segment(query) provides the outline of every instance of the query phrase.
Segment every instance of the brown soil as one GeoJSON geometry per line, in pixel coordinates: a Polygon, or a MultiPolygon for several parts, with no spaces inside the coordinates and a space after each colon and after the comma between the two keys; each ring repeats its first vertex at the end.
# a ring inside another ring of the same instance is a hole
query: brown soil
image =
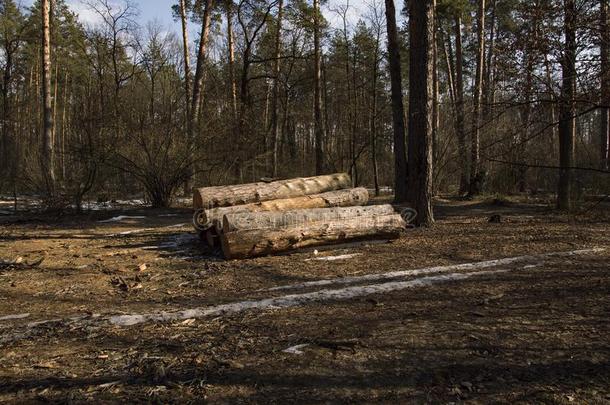
{"type": "Polygon", "coordinates": [[[310,250],[289,255],[225,262],[203,248],[193,236],[188,209],[154,210],[132,208],[50,220],[44,217],[0,217],[0,260],[23,258],[24,263],[45,257],[39,267],[12,266],[0,268],[0,317],[30,313],[27,318],[0,321],[0,402],[126,402],[199,403],[206,399],[211,402],[291,403],[344,402],[597,403],[610,403],[610,206],[602,204],[582,215],[566,216],[550,210],[544,205],[493,201],[442,201],[437,206],[438,225],[430,229],[410,230],[403,238],[389,243],[372,243],[321,250],[317,256],[310,250]],[[293,308],[251,311],[220,317],[123,327],[61,321],[74,315],[136,313],[185,309],[291,293],[265,291],[270,288],[305,281],[463,263],[521,255],[574,250],[594,247],[607,248],[603,252],[559,258],[502,267],[510,272],[336,302],[322,302],[293,308]],[[30,322],[59,319],[19,339],[15,332],[26,330],[30,322]],[[318,256],[360,253],[352,258],[334,261],[307,260],[318,256]],[[117,215],[146,216],[115,222],[97,222],[117,215]],[[303,343],[302,354],[285,353],[285,349],[303,343]],[[500,214],[500,223],[487,222],[493,214],[500,214]]]}

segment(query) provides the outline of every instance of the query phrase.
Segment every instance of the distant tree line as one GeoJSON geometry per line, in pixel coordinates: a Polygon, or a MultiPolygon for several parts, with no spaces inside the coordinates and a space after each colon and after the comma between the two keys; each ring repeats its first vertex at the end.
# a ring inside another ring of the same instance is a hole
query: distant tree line
{"type": "Polygon", "coordinates": [[[41,194],[49,206],[81,205],[82,200],[106,196],[145,194],[152,206],[164,206],[194,185],[214,185],[342,171],[350,172],[355,184],[371,186],[378,195],[386,185],[395,189],[397,202],[409,202],[425,211],[433,194],[475,195],[484,192],[558,192],[558,207],[568,209],[582,191],[601,192],[608,186],[610,90],[608,0],[443,0],[407,1],[403,10],[396,10],[393,0],[371,0],[357,11],[347,0],[241,0],[237,1],[179,0],[168,10],[183,29],[179,36],[156,23],[139,24],[138,11],[130,1],[84,0],[100,22],[85,28],[63,0],[37,0],[31,8],[20,8],[15,0],[0,0],[0,191],[4,194],[41,194]]]}

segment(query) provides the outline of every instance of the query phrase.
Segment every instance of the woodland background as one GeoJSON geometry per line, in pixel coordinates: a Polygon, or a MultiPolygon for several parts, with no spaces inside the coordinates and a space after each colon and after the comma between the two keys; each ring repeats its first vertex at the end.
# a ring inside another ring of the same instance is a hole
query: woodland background
{"type": "MultiPolygon", "coordinates": [[[[127,0],[85,0],[87,7],[101,17],[101,23],[84,27],[63,0],[51,1],[49,65],[45,63],[41,1],[26,9],[13,0],[0,0],[0,192],[4,195],[44,195],[49,206],[81,206],[83,201],[142,195],[154,206],[168,206],[176,195],[189,194],[191,186],[224,184],[343,171],[351,172],[355,185],[366,185],[379,193],[406,181],[406,173],[395,174],[396,134],[393,124],[390,61],[399,63],[406,112],[409,96],[409,25],[418,23],[406,7],[398,12],[397,53],[388,52],[386,6],[393,1],[370,0],[355,24],[350,19],[350,2],[290,0],[181,1],[166,10],[185,28],[181,37],[157,23],[140,23],[137,8],[127,0]],[[339,27],[329,25],[326,15],[340,20],[339,27]],[[194,25],[200,33],[195,39],[187,37],[194,25]],[[49,67],[49,82],[44,81],[44,67],[49,67]]],[[[433,194],[520,193],[547,194],[556,192],[559,175],[559,133],[562,122],[574,122],[573,199],[608,191],[609,36],[606,0],[438,0],[435,9],[433,84],[433,194]],[[561,115],[566,101],[566,79],[573,80],[569,116],[561,115]],[[575,71],[567,78],[566,61],[572,60],[575,71]]]]}

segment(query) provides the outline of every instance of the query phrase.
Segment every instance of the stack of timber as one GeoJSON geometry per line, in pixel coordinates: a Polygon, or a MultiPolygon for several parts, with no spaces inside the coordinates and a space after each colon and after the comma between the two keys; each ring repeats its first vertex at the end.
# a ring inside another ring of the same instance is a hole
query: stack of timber
{"type": "Polygon", "coordinates": [[[300,248],[352,241],[381,238],[387,239],[399,237],[408,224],[390,205],[365,206],[370,198],[365,188],[350,188],[351,180],[349,174],[339,173],[331,175],[229,186],[198,188],[194,190],[194,226],[207,243],[221,248],[225,258],[232,259],[252,257],[295,250],[300,248]]]}

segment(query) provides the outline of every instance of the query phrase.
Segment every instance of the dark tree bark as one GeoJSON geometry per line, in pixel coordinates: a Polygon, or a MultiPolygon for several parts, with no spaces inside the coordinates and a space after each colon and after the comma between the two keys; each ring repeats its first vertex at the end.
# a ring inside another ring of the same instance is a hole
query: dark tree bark
{"type": "Polygon", "coordinates": [[[456,90],[456,127],[458,142],[458,158],[460,162],[460,180],[459,193],[463,194],[467,192],[469,183],[468,178],[468,161],[466,145],[465,117],[464,106],[463,60],[462,43],[462,34],[461,27],[462,23],[461,16],[457,15],[455,19],[455,35],[456,57],[455,65],[456,73],[456,80],[455,84],[456,90]]]}
{"type": "Polygon", "coordinates": [[[480,153],[479,149],[480,143],[480,107],[482,96],[482,87],[484,66],[485,40],[484,30],[485,28],[485,0],[478,0],[477,25],[477,48],[476,67],[475,84],[473,98],[473,113],[471,137],[471,163],[470,170],[469,193],[472,196],[480,193],[480,153]]]}
{"type": "Polygon", "coordinates": [[[55,178],[54,163],[54,154],[52,138],[53,134],[53,117],[51,87],[51,49],[50,26],[51,13],[50,6],[51,0],[42,0],[41,4],[42,18],[42,95],[43,121],[43,135],[42,156],[41,154],[43,172],[48,193],[52,193],[54,186],[55,178]]]}
{"type": "Polygon", "coordinates": [[[385,0],[388,43],[389,66],[391,82],[391,94],[394,142],[395,196],[395,202],[408,202],[407,181],[407,168],[405,119],[402,89],[402,78],[399,47],[398,40],[398,33],[396,25],[394,0],[385,0]]]}
{"type": "Polygon", "coordinates": [[[195,139],[195,134],[198,128],[199,124],[200,109],[204,75],[204,69],[209,33],[212,10],[214,2],[213,0],[205,0],[202,22],[202,26],[200,35],[196,69],[191,104],[191,113],[189,129],[189,134],[191,139],[195,139]]]}
{"type": "Polygon", "coordinates": [[[429,226],[433,224],[432,198],[433,166],[432,160],[433,139],[433,86],[434,64],[433,46],[434,36],[434,0],[409,1],[410,9],[410,16],[409,31],[410,35],[409,82],[410,83],[408,133],[409,169],[408,184],[410,192],[410,202],[418,213],[416,224],[420,226],[429,226]]]}
{"type": "MultiPolygon", "coordinates": [[[[533,18],[528,31],[526,42],[524,60],[525,58],[525,84],[523,89],[524,101],[522,116],[522,130],[519,135],[517,149],[516,147],[517,155],[514,161],[527,161],[527,147],[526,142],[529,137],[530,131],[533,99],[532,95],[533,91],[533,86],[535,59],[534,53],[537,48],[538,26],[539,1],[535,1],[531,8],[533,14],[533,18]]],[[[520,192],[525,192],[527,188],[527,166],[517,166],[517,190],[520,192]]]]}
{"type": "Polygon", "coordinates": [[[180,9],[181,27],[182,31],[183,47],[183,57],[185,81],[184,86],[185,86],[187,119],[188,120],[190,116],[191,88],[191,72],[190,61],[189,42],[187,20],[186,0],[180,0],[179,5],[180,9]]]}
{"type": "Polygon", "coordinates": [[[228,48],[228,62],[229,84],[230,88],[229,90],[231,99],[233,116],[234,121],[236,121],[238,117],[237,94],[237,86],[235,76],[235,66],[233,30],[233,0],[228,0],[226,3],[227,36],[228,48]]]}
{"type": "MultiPolygon", "coordinates": [[[[371,159],[373,174],[373,178],[375,193],[376,197],[380,195],[379,176],[377,149],[378,125],[377,127],[378,103],[378,87],[379,75],[381,32],[381,24],[378,24],[380,18],[376,18],[375,21],[375,45],[373,57],[372,82],[372,92],[370,125],[371,139],[371,159]]],[[[374,10],[376,17],[377,17],[377,10],[374,10]]]]}
{"type": "Polygon", "coordinates": [[[483,118],[487,121],[493,114],[493,105],[495,101],[494,76],[495,51],[496,29],[496,0],[491,0],[491,6],[490,31],[486,57],[487,59],[485,66],[485,74],[483,86],[483,118]]]}
{"type": "Polygon", "coordinates": [[[272,110],[271,124],[272,128],[271,140],[272,144],[272,177],[277,177],[278,173],[278,156],[280,135],[279,108],[279,91],[280,71],[281,41],[281,37],[283,13],[283,0],[279,0],[275,36],[275,47],[274,51],[275,55],[275,59],[273,69],[274,74],[273,85],[272,110]]]}
{"type": "Polygon", "coordinates": [[[574,176],[572,167],[574,166],[575,116],[575,106],[574,102],[576,69],[575,65],[576,49],[576,11],[575,0],[564,0],[564,50],[561,61],[562,69],[562,81],[559,120],[559,142],[560,168],[558,190],[557,205],[559,209],[568,210],[572,209],[572,191],[574,176]]]}
{"type": "Polygon", "coordinates": [[[319,0],[313,0],[314,26],[314,79],[315,83],[314,90],[314,94],[315,144],[315,170],[317,175],[323,174],[324,170],[324,153],[323,149],[324,131],[324,124],[322,114],[322,98],[321,75],[321,57],[320,34],[320,15],[319,0]]]}
{"type": "Polygon", "coordinates": [[[608,23],[608,0],[600,0],[600,46],[601,68],[601,76],[600,99],[601,106],[600,129],[600,165],[602,169],[608,169],[610,166],[610,27],[608,23]]]}

